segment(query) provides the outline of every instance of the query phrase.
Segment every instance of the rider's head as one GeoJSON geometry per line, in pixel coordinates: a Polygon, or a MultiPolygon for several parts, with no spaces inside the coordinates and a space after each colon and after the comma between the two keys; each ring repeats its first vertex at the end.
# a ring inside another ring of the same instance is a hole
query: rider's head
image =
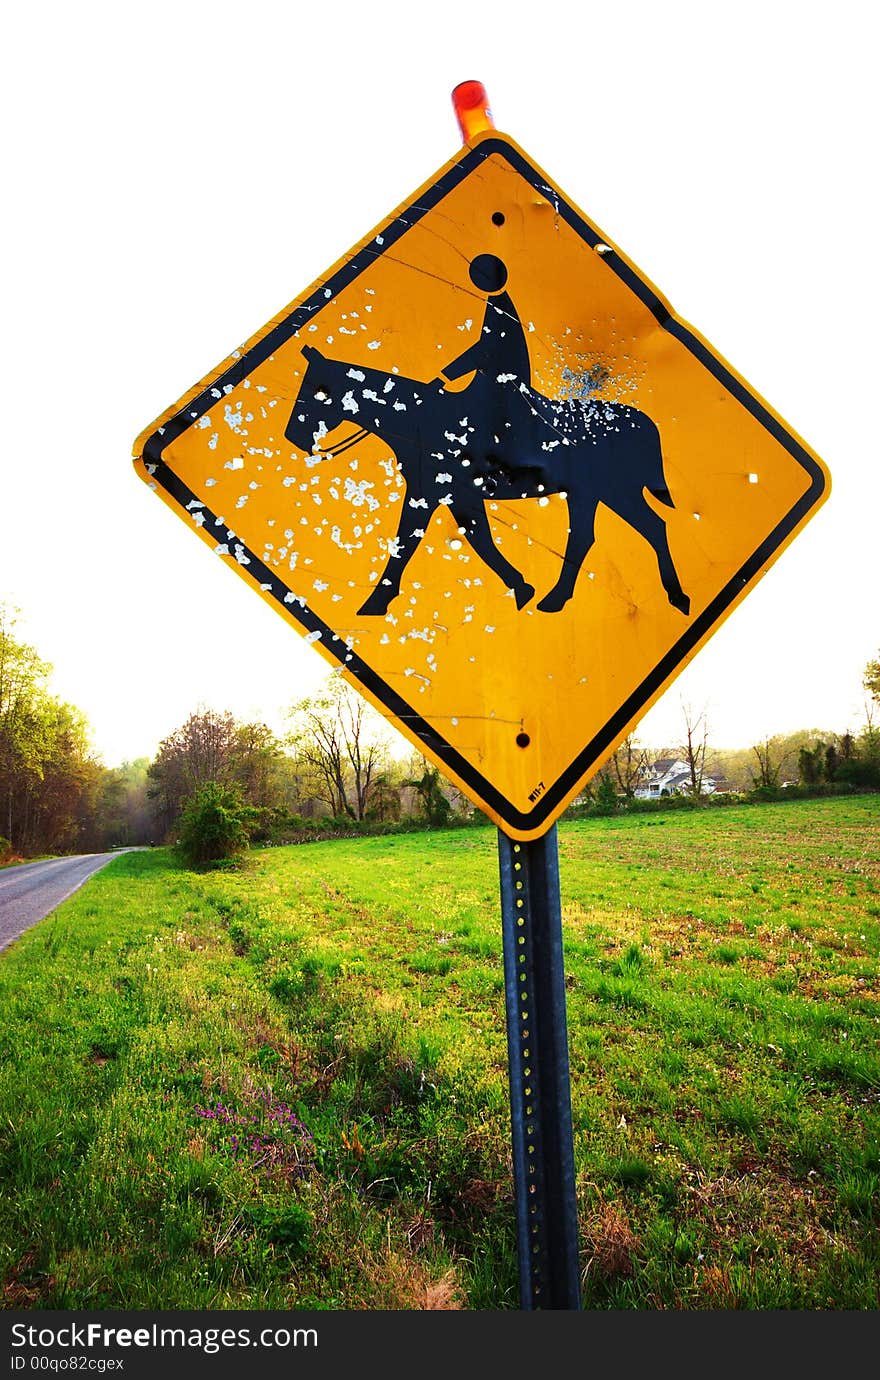
{"type": "Polygon", "coordinates": [[[477,256],[470,262],[469,272],[472,283],[479,289],[490,294],[497,293],[505,287],[508,276],[508,272],[503,260],[492,254],[482,254],[477,256]]]}

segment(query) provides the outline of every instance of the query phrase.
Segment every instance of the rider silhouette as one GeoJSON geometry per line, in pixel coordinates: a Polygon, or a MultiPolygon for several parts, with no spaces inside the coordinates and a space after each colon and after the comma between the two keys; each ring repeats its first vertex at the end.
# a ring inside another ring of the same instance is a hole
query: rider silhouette
{"type": "Polygon", "coordinates": [[[465,463],[473,467],[474,481],[483,481],[482,497],[489,498],[502,475],[520,474],[540,477],[543,467],[522,445],[516,420],[522,418],[522,389],[530,392],[531,370],[526,335],[512,299],[505,289],[508,278],[508,268],[498,256],[486,253],[477,256],[469,263],[469,275],[474,286],[488,294],[479,336],[457,358],[443,368],[436,381],[441,386],[474,372],[476,377],[466,390],[493,440],[483,451],[467,450],[465,463]]]}
{"type": "Polygon", "coordinates": [[[489,376],[495,382],[512,382],[517,387],[530,384],[530,362],[526,337],[515,306],[505,287],[508,277],[506,265],[494,254],[480,254],[469,264],[469,275],[474,286],[489,294],[479,336],[463,353],[441,371],[440,380],[454,381],[475,370],[489,376]]]}

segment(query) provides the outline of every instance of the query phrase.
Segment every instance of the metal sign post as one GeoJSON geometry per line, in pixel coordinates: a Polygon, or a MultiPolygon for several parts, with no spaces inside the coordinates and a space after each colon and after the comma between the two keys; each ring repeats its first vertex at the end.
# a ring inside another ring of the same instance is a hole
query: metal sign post
{"type": "Polygon", "coordinates": [[[521,1303],[523,1309],[580,1309],[578,1239],[556,826],[532,842],[516,842],[498,830],[501,891],[513,1161],[521,1303]]]}

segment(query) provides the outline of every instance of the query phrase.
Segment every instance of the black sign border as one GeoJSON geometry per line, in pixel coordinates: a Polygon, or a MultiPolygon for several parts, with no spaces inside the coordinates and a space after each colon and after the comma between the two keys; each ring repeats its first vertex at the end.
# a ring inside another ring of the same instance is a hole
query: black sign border
{"type": "Polygon", "coordinates": [[[203,387],[200,393],[146,439],[142,455],[153,479],[191,521],[198,512],[202,525],[233,538],[240,562],[257,586],[308,633],[319,634],[323,645],[346,672],[385,706],[392,718],[414,736],[506,824],[526,834],[550,827],[558,807],[627,725],[718,622],[826,492],[826,474],[811,454],[685,324],[675,318],[650,285],[610,246],[603,251],[603,261],[644,304],[662,327],[677,339],[807,472],[811,486],[613,715],[527,813],[518,810],[390,686],[264,564],[179,478],[164,458],[165,450],[218,401],[218,394],[240,383],[312,318],[321,307],[347,287],[489,157],[499,154],[536,192],[550,200],[556,211],[592,249],[604,242],[599,235],[513,144],[494,134],[469,149],[381,230],[381,244],[376,236],[325,280],[321,280],[311,295],[203,387]]]}

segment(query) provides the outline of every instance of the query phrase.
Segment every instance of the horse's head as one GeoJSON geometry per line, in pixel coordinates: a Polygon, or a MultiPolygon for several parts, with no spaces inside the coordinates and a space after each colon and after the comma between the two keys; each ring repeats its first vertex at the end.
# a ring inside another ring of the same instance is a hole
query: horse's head
{"type": "Polygon", "coordinates": [[[327,359],[316,347],[307,344],[301,349],[307,364],[284,434],[287,440],[308,453],[316,452],[322,439],[344,419],[343,390],[340,386],[338,362],[327,359]]]}

